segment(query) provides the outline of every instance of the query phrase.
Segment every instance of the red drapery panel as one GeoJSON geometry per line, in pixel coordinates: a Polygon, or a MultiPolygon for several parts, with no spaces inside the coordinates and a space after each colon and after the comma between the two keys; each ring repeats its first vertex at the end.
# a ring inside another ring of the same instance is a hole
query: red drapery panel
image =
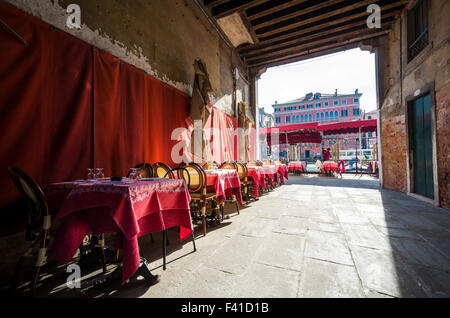
{"type": "Polygon", "coordinates": [[[187,129],[186,119],[189,115],[189,107],[190,97],[172,87],[146,74],[145,79],[145,85],[146,89],[144,107],[145,126],[144,131],[144,149],[145,161],[151,163],[159,161],[166,163],[172,166],[178,166],[178,163],[174,163],[174,159],[171,155],[172,149],[178,141],[175,137],[172,141],[172,134],[175,129],[180,128],[187,129]]]}
{"type": "Polygon", "coordinates": [[[121,139],[120,146],[120,163],[122,175],[126,175],[130,167],[140,163],[144,162],[144,117],[145,83],[144,72],[129,64],[125,63],[121,63],[120,76],[121,108],[121,122],[120,135],[121,139]]]}
{"type": "Polygon", "coordinates": [[[237,119],[225,113],[214,107],[211,107],[211,114],[205,126],[209,133],[207,131],[207,135],[209,138],[213,160],[219,163],[230,160],[238,160],[238,137],[236,129],[238,126],[237,119]]]}
{"type": "Polygon", "coordinates": [[[104,168],[105,175],[123,175],[121,164],[121,154],[120,150],[121,146],[121,109],[120,74],[120,60],[105,52],[95,49],[94,52],[94,166],[100,168],[104,168]]]}
{"type": "Polygon", "coordinates": [[[85,175],[85,165],[89,163],[91,156],[91,146],[92,66],[91,46],[66,33],[52,28],[47,24],[3,2],[0,2],[0,18],[4,21],[28,42],[27,47],[4,30],[0,28],[0,123],[2,139],[0,146],[0,181],[3,185],[0,194],[0,208],[14,213],[4,213],[11,220],[3,222],[2,230],[21,218],[21,209],[10,208],[20,196],[7,174],[7,166],[15,165],[24,170],[42,187],[46,187],[49,182],[79,178],[85,175]]]}

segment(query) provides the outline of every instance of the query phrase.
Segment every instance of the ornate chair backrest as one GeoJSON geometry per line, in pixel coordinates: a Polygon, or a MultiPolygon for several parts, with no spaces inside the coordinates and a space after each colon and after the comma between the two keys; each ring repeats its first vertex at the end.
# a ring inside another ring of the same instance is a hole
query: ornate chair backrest
{"type": "Polygon", "coordinates": [[[191,162],[192,163],[185,163],[179,167],[184,168],[182,172],[183,176],[183,177],[186,181],[187,176],[185,176],[185,174],[189,174],[190,181],[189,190],[192,193],[200,193],[205,189],[206,189],[207,182],[207,178],[206,173],[203,168],[199,165],[195,163],[191,162]]]}
{"type": "Polygon", "coordinates": [[[28,216],[26,236],[26,240],[32,240],[33,232],[41,230],[45,226],[44,222],[46,219],[50,222],[50,215],[45,195],[37,183],[28,175],[22,170],[14,166],[9,166],[8,172],[13,182],[26,201],[29,208],[28,211],[28,216]]]}
{"type": "Polygon", "coordinates": [[[273,165],[274,164],[272,160],[265,160],[264,163],[266,165],[273,165]]]}
{"type": "Polygon", "coordinates": [[[170,170],[165,174],[164,178],[167,178],[174,179],[175,175],[174,174],[175,171],[177,174],[177,179],[183,179],[185,182],[189,191],[190,187],[190,175],[188,171],[188,170],[183,167],[177,167],[179,168],[174,168],[170,170]]]}
{"type": "Polygon", "coordinates": [[[247,170],[248,172],[247,165],[246,167],[245,163],[238,161],[236,164],[238,168],[238,174],[241,181],[245,179],[247,175],[247,170]]]}
{"type": "Polygon", "coordinates": [[[206,170],[212,170],[217,169],[219,168],[219,164],[218,166],[217,162],[213,161],[214,162],[208,162],[203,165],[203,168],[206,170]]]}
{"type": "Polygon", "coordinates": [[[175,177],[169,166],[161,162],[157,162],[153,164],[153,175],[156,177],[163,178],[167,178],[167,176],[171,179],[175,178],[175,177]]]}
{"type": "MultiPolygon", "coordinates": [[[[142,163],[137,165],[133,168],[136,168],[138,173],[139,173],[142,178],[152,178],[153,176],[153,168],[150,164],[146,163],[142,163]]],[[[131,168],[130,171],[128,173],[127,177],[129,177],[131,173],[131,168]]]]}
{"type": "Polygon", "coordinates": [[[225,161],[227,162],[223,162],[220,166],[219,169],[225,169],[234,170],[238,171],[238,167],[236,163],[237,162],[231,161],[225,161]]]}
{"type": "Polygon", "coordinates": [[[274,162],[278,165],[280,165],[284,163],[280,160],[277,160],[274,162]]]}
{"type": "Polygon", "coordinates": [[[247,166],[259,166],[258,162],[254,161],[249,161],[247,164],[247,166]]]}
{"type": "Polygon", "coordinates": [[[258,160],[256,160],[256,161],[259,166],[263,166],[264,164],[262,161],[258,160]]]}

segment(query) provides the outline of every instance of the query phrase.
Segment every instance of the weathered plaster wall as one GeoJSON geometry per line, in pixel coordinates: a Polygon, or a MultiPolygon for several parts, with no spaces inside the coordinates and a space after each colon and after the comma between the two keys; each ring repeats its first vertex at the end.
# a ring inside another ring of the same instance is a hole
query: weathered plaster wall
{"type": "MultiPolygon", "coordinates": [[[[194,1],[184,0],[130,0],[126,1],[108,0],[97,1],[85,0],[3,0],[53,25],[145,71],[149,74],[191,95],[194,76],[193,63],[196,58],[202,58],[206,63],[214,91],[213,105],[234,116],[232,102],[233,88],[232,69],[237,66],[241,74],[247,74],[247,69],[233,49],[225,41],[194,1]],[[81,7],[81,30],[69,29],[66,25],[67,16],[66,7],[73,3],[81,7]]],[[[237,83],[237,95],[241,96],[247,86],[237,83]]]]}
{"type": "Polygon", "coordinates": [[[404,192],[408,191],[407,168],[407,155],[405,109],[405,97],[412,95],[419,89],[432,82],[435,84],[437,152],[439,195],[439,203],[450,210],[450,147],[449,143],[450,109],[450,75],[450,25],[447,20],[450,15],[450,2],[445,0],[432,0],[430,8],[430,24],[429,29],[430,45],[411,61],[407,63],[406,10],[400,19],[393,25],[391,33],[379,42],[379,78],[381,113],[381,128],[383,175],[384,187],[404,192]]]}

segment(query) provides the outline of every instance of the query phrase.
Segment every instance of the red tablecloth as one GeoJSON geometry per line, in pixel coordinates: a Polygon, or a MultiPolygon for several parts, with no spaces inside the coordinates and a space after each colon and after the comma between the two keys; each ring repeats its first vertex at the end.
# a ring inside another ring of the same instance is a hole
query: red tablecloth
{"type": "Polygon", "coordinates": [[[322,173],[330,171],[339,172],[338,165],[336,162],[330,161],[325,161],[322,165],[322,173]]]}
{"type": "Polygon", "coordinates": [[[240,181],[239,176],[236,170],[226,169],[216,169],[214,170],[205,170],[207,177],[207,182],[208,192],[216,191],[215,192],[218,198],[220,205],[228,196],[235,195],[241,207],[243,204],[241,192],[241,185],[240,181]]]}
{"type": "Polygon", "coordinates": [[[85,236],[90,233],[96,234],[114,232],[116,233],[116,247],[123,249],[123,270],[122,283],[126,283],[139,267],[140,259],[138,237],[142,235],[163,230],[171,227],[180,226],[180,240],[183,240],[191,234],[193,230],[189,206],[190,196],[186,185],[183,180],[160,179],[151,181],[142,181],[127,183],[98,182],[77,184],[64,201],[62,206],[56,218],[61,220],[54,243],[53,250],[57,259],[63,263],[69,263],[85,236]]]}
{"type": "Polygon", "coordinates": [[[256,198],[258,197],[258,187],[260,186],[264,189],[266,188],[265,179],[264,169],[262,167],[258,166],[248,166],[247,177],[247,178],[252,180],[254,184],[253,189],[253,197],[256,198]]]}
{"type": "Polygon", "coordinates": [[[263,165],[262,168],[264,169],[264,173],[268,179],[269,186],[270,185],[273,189],[274,185],[274,182],[278,182],[278,170],[276,166],[274,165],[263,165]]]}
{"type": "Polygon", "coordinates": [[[289,162],[288,167],[288,171],[291,172],[296,171],[300,172],[304,172],[303,166],[302,163],[297,161],[298,162],[289,162]]]}
{"type": "Polygon", "coordinates": [[[279,164],[281,165],[277,165],[278,172],[280,176],[280,179],[281,183],[284,183],[285,180],[283,179],[288,179],[288,170],[285,164],[279,164]]]}

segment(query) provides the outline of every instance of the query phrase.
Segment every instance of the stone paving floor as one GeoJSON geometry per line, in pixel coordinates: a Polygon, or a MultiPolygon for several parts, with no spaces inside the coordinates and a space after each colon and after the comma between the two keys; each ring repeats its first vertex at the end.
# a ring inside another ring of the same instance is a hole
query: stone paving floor
{"type": "Polygon", "coordinates": [[[159,233],[154,234],[156,242],[152,244],[148,236],[140,239],[141,252],[149,261],[152,272],[161,275],[161,283],[148,287],[138,282],[126,287],[107,288],[82,293],[78,290],[68,290],[63,283],[67,275],[64,266],[59,266],[59,274],[43,281],[39,294],[44,297],[50,296],[69,297],[250,297],[450,297],[450,211],[434,207],[401,193],[379,189],[378,180],[367,176],[346,175],[343,179],[316,176],[291,176],[286,184],[265,195],[241,210],[238,216],[233,206],[229,207],[228,218],[220,226],[208,228],[207,236],[203,237],[199,227],[196,232],[197,252],[193,253],[193,247],[190,239],[182,244],[178,242],[176,231],[171,231],[166,271],[162,271],[161,237],[159,233]]]}

